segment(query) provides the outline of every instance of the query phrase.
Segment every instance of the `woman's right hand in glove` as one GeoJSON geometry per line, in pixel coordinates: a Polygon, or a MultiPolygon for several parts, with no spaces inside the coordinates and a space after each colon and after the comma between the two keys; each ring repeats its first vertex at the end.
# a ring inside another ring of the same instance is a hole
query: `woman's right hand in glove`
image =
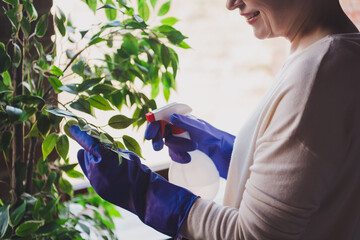
{"type": "Polygon", "coordinates": [[[191,139],[187,139],[174,136],[171,132],[170,124],[165,127],[164,136],[162,136],[160,122],[156,121],[148,124],[145,134],[145,139],[152,140],[154,150],[158,151],[162,149],[164,144],[163,138],[165,138],[165,144],[169,149],[169,154],[172,159],[173,160],[180,163],[186,163],[192,160],[188,152],[193,151],[197,149],[203,152],[211,158],[219,172],[220,176],[226,179],[227,177],[235,136],[218,129],[206,122],[189,115],[172,114],[170,117],[171,124],[188,132],[191,139]]]}

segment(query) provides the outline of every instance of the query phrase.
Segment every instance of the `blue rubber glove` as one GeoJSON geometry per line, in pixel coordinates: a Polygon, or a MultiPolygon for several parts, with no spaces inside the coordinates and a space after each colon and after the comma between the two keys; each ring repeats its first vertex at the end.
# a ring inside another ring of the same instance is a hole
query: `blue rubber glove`
{"type": "MultiPolygon", "coordinates": [[[[169,149],[169,156],[175,161],[181,163],[186,163],[192,160],[188,152],[198,149],[208,155],[214,163],[221,177],[227,179],[228,172],[235,136],[215,128],[203,120],[197,119],[192,116],[176,114],[172,114],[170,117],[171,124],[181,128],[189,133],[191,140],[174,136],[171,133],[169,125],[166,126],[164,136],[165,140],[165,144],[169,149]]],[[[159,122],[155,121],[148,124],[145,134],[145,139],[152,140],[154,150],[159,150],[163,148],[164,143],[161,134],[159,122]]]]}
{"type": "Polygon", "coordinates": [[[197,196],[185,189],[172,184],[157,174],[153,172],[146,166],[141,164],[139,157],[135,153],[125,150],[118,149],[123,154],[127,155],[130,160],[124,158],[121,164],[119,165],[118,153],[108,148],[103,144],[83,131],[82,132],[78,126],[74,125],[70,127],[70,133],[74,138],[84,149],[79,150],[78,155],[78,160],[81,167],[86,176],[97,193],[104,199],[114,204],[130,211],[138,216],[144,223],[169,236],[177,237],[180,228],[197,196]]]}

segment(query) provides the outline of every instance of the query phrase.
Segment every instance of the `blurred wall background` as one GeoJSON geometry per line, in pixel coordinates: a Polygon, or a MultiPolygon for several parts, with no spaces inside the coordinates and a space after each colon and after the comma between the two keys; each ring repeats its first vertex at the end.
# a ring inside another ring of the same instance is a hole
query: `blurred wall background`
{"type": "MultiPolygon", "coordinates": [[[[226,0],[173,0],[169,15],[181,19],[175,26],[189,38],[185,41],[193,48],[189,50],[178,49],[180,61],[179,71],[177,79],[177,91],[171,95],[170,102],[179,102],[189,104],[193,109],[193,115],[206,121],[223,130],[236,135],[253,110],[281,67],[287,55],[290,46],[286,40],[280,38],[264,40],[258,40],[253,36],[252,29],[240,15],[238,10],[228,11],[225,7],[226,0]]],[[[72,14],[72,21],[83,28],[97,21],[93,15],[81,1],[61,0],[53,0],[57,5],[67,13],[72,14]]],[[[136,132],[121,132],[121,134],[128,134],[135,136],[142,145],[147,166],[167,165],[169,161],[167,149],[160,152],[153,152],[150,142],[143,142],[145,127],[136,132]]],[[[340,0],[351,18],[360,24],[360,0],[340,0]]],[[[76,161],[76,152],[79,146],[71,143],[73,160],[76,161]]],[[[109,118],[109,116],[102,118],[106,112],[102,112],[97,119],[100,122],[109,118]]],[[[158,102],[158,106],[166,105],[165,100],[160,96],[158,102]]]]}

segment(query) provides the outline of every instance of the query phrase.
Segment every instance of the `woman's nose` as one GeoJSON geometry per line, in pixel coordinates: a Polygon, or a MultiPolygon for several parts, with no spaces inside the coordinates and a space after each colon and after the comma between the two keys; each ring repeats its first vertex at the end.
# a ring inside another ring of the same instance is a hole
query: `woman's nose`
{"type": "Polygon", "coordinates": [[[228,10],[233,10],[244,4],[243,0],[227,0],[226,6],[228,10]]]}

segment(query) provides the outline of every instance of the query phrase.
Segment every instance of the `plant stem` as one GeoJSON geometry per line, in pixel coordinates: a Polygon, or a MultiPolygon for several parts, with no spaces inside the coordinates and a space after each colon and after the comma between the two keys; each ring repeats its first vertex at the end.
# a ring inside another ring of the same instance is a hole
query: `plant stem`
{"type": "Polygon", "coordinates": [[[27,166],[26,182],[26,186],[25,190],[27,193],[31,193],[32,185],[32,180],[34,161],[35,149],[37,138],[35,137],[31,137],[30,140],[30,149],[28,157],[29,160],[27,166]]]}
{"type": "MultiPolygon", "coordinates": [[[[11,170],[11,181],[12,197],[12,201],[15,202],[18,196],[22,191],[22,183],[17,183],[16,180],[15,163],[18,161],[24,162],[23,153],[24,153],[23,138],[23,124],[16,124],[13,128],[14,134],[12,143],[12,147],[11,170]]],[[[18,96],[23,94],[23,87],[21,83],[23,79],[23,64],[24,62],[22,58],[20,66],[13,71],[14,86],[15,90],[14,92],[14,96],[18,96]]],[[[23,48],[22,46],[19,48],[23,48]]]]}

